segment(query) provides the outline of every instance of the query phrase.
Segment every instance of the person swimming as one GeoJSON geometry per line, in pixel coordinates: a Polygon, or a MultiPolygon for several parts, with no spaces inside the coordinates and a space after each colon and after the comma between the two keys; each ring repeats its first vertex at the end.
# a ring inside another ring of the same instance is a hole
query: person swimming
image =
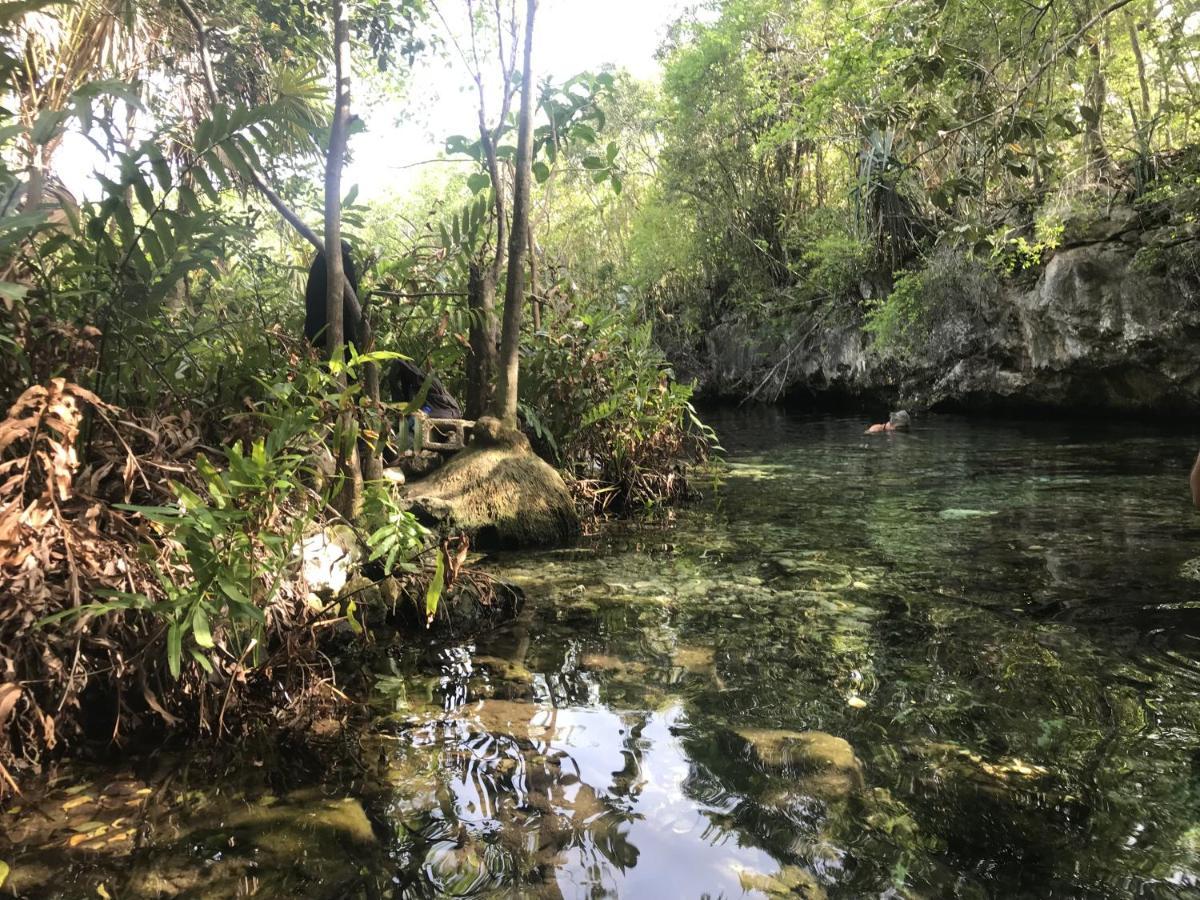
{"type": "Polygon", "coordinates": [[[887,423],[872,424],[866,431],[865,434],[870,434],[890,432],[901,430],[906,430],[910,424],[910,417],[908,412],[904,410],[899,410],[891,413],[887,423]]]}

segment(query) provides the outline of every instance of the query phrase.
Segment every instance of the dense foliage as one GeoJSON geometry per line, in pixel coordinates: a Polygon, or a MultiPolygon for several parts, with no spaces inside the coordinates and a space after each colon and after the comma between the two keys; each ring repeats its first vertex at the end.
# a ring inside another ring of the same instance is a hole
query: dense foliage
{"type": "MultiPolygon", "coordinates": [[[[561,470],[588,512],[638,511],[688,496],[688,467],[715,446],[663,350],[683,357],[724,320],[772,323],[787,335],[837,322],[863,328],[880,352],[911,352],[955,300],[1034,273],[1080,222],[1121,201],[1180,232],[1138,263],[1195,275],[1197,14],[1190,5],[1134,0],[988,4],[967,0],[882,6],[850,0],[716,0],[681,15],[664,37],[660,82],[643,84],[618,69],[528,81],[521,59],[536,7],[379,0],[322,3],[87,0],[22,0],[0,4],[0,401],[11,408],[0,438],[0,587],[26,592],[29,607],[0,621],[0,639],[27,668],[9,672],[0,701],[1,765],[55,744],[50,708],[77,707],[91,671],[118,671],[135,657],[137,679],[190,679],[193,705],[148,686],[141,705],[213,729],[209,695],[269,661],[318,615],[294,580],[294,544],[331,510],[366,515],[359,537],[372,561],[395,574],[411,568],[431,539],[378,483],[342,507],[347,458],[370,459],[413,407],[377,402],[372,367],[403,354],[437,375],[473,416],[490,411],[521,427],[538,453],[561,470]],[[411,196],[363,202],[356,187],[322,193],[320,183],[340,185],[341,143],[374,123],[343,88],[400,103],[414,58],[439,54],[478,94],[478,118],[445,137],[444,167],[411,196]],[[351,372],[299,341],[303,281],[322,222],[351,243],[374,344],[349,355],[351,372]],[[96,163],[95,190],[75,198],[55,173],[66,141],[90,141],[96,163]],[[338,459],[333,483],[309,476],[322,445],[338,459]],[[94,640],[98,621],[119,623],[119,638],[94,640]],[[46,567],[34,586],[31,559],[46,567]]],[[[430,611],[463,562],[444,548],[426,556],[430,611]]]]}
{"type": "MultiPolygon", "coordinates": [[[[420,201],[419,228],[407,209],[361,203],[355,186],[322,212],[320,181],[344,163],[325,149],[363,126],[330,101],[339,48],[351,47],[349,77],[370,96],[401,97],[413,57],[458,36],[415,0],[317,4],[21,0],[0,6],[0,396],[9,417],[0,424],[0,580],[0,646],[8,663],[0,679],[0,795],[48,750],[91,736],[118,737],[153,722],[221,734],[264,721],[257,711],[285,702],[291,721],[301,721],[332,696],[320,686],[331,673],[321,647],[341,621],[369,640],[361,625],[396,611],[394,583],[407,584],[425,622],[460,577],[486,600],[487,581],[461,572],[468,544],[438,543],[381,481],[359,491],[347,459],[376,456],[375,438],[394,432],[421,402],[377,403],[370,368],[405,353],[464,396],[481,312],[465,302],[472,273],[488,267],[495,292],[510,259],[529,279],[506,279],[517,310],[531,306],[516,348],[525,361],[521,422],[541,454],[566,472],[589,511],[637,509],[686,496],[685,465],[705,455],[710,440],[630,301],[616,314],[605,311],[615,291],[567,290],[569,261],[551,266],[522,215],[516,115],[503,114],[478,137],[448,135],[447,151],[468,165],[445,191],[420,201]],[[359,264],[375,344],[325,363],[301,340],[302,286],[322,219],[341,228],[359,264]],[[370,610],[361,592],[316,598],[306,583],[307,536],[337,520],[348,481],[354,489],[347,526],[372,579],[394,587],[366,592],[392,608],[370,610]],[[56,174],[65,141],[90,142],[96,174],[86,196],[75,197],[56,174]],[[342,8],[349,28],[334,27],[342,8]]],[[[616,79],[605,73],[522,91],[516,51],[520,21],[497,10],[495,21],[467,20],[481,45],[500,35],[498,50],[473,56],[474,70],[500,65],[504,110],[528,93],[539,118],[531,133],[531,180],[542,217],[555,183],[569,177],[618,196],[623,187],[618,142],[601,138],[616,79]]]]}
{"type": "Polygon", "coordinates": [[[951,248],[962,266],[1010,276],[1036,268],[1064,238],[1064,227],[1102,214],[1116,202],[1134,201],[1147,218],[1186,226],[1194,209],[1197,18],[1192,4],[1062,2],[985,4],[968,0],[890,5],[769,0],[727,0],[680,19],[663,48],[664,74],[649,131],[661,150],[651,179],[632,182],[639,196],[627,248],[613,258],[627,278],[692,340],[722,319],[742,317],[793,327],[797,314],[818,323],[831,317],[867,322],[883,346],[921,318],[936,293],[912,288],[935,248],[951,248]]]}

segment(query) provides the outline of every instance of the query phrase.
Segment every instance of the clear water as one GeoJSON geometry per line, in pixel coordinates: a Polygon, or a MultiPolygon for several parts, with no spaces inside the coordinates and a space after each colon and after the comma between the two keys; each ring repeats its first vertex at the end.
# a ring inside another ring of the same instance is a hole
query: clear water
{"type": "Polygon", "coordinates": [[[1200,514],[1191,508],[1185,478],[1198,441],[1189,434],[1141,425],[996,423],[927,416],[908,434],[864,436],[862,420],[800,418],[762,410],[712,415],[729,453],[722,486],[663,526],[615,528],[573,550],[495,559],[492,569],[524,586],[530,602],[516,623],[484,637],[395,649],[379,669],[376,732],[364,738],[373,771],[291,792],[208,786],[189,792],[144,782],[156,812],[129,849],[54,851],[33,843],[12,859],[32,894],[48,891],[44,871],[58,871],[57,889],[92,896],[99,881],[115,896],[258,896],[803,897],[1180,897],[1200,895],[1200,581],[1200,514]]]}

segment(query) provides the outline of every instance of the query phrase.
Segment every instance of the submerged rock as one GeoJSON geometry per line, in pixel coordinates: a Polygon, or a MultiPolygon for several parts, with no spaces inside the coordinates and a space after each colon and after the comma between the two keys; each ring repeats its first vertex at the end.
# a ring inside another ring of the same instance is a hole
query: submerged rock
{"type": "Polygon", "coordinates": [[[519,587],[500,581],[479,582],[463,578],[446,590],[441,599],[436,616],[427,626],[423,594],[409,594],[392,603],[389,619],[393,625],[408,631],[427,631],[433,634],[456,635],[476,633],[495,628],[513,619],[524,605],[524,593],[519,587]]]}
{"type": "Polygon", "coordinates": [[[334,849],[356,844],[373,845],[376,840],[371,824],[360,802],[353,798],[325,798],[316,791],[298,791],[277,800],[269,795],[256,805],[232,812],[220,824],[223,830],[234,834],[260,851],[287,855],[324,850],[332,857],[334,849]]]}
{"type": "Polygon", "coordinates": [[[800,789],[824,799],[839,799],[861,790],[866,785],[862,765],[855,755],[852,747],[845,739],[820,731],[799,732],[779,729],[737,728],[732,733],[743,745],[743,751],[757,766],[770,773],[796,776],[800,789]]]}
{"type": "Polygon", "coordinates": [[[1182,578],[1194,581],[1200,581],[1200,556],[1186,560],[1180,567],[1179,573],[1182,578]]]}
{"type": "Polygon", "coordinates": [[[798,866],[791,865],[783,867],[779,872],[770,875],[751,871],[746,869],[739,869],[738,876],[743,890],[764,893],[769,897],[790,898],[801,900],[825,900],[827,894],[812,873],[798,866]]]}
{"type": "Polygon", "coordinates": [[[476,442],[425,478],[409,485],[402,496],[416,515],[430,525],[471,534],[475,546],[484,549],[511,549],[558,546],[572,542],[580,534],[580,523],[573,501],[559,473],[530,450],[522,435],[506,438],[487,437],[487,420],[481,420],[476,442]]]}

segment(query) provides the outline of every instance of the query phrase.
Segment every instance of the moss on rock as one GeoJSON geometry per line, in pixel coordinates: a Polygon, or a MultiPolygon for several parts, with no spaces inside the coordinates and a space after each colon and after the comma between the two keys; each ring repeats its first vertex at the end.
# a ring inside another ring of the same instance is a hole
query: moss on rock
{"type": "Polygon", "coordinates": [[[466,532],[472,536],[475,546],[484,549],[512,549],[566,545],[579,537],[580,522],[571,497],[558,472],[532,452],[523,435],[494,427],[494,420],[484,419],[476,427],[476,441],[427,477],[406,487],[403,497],[417,517],[436,527],[466,532]]]}

